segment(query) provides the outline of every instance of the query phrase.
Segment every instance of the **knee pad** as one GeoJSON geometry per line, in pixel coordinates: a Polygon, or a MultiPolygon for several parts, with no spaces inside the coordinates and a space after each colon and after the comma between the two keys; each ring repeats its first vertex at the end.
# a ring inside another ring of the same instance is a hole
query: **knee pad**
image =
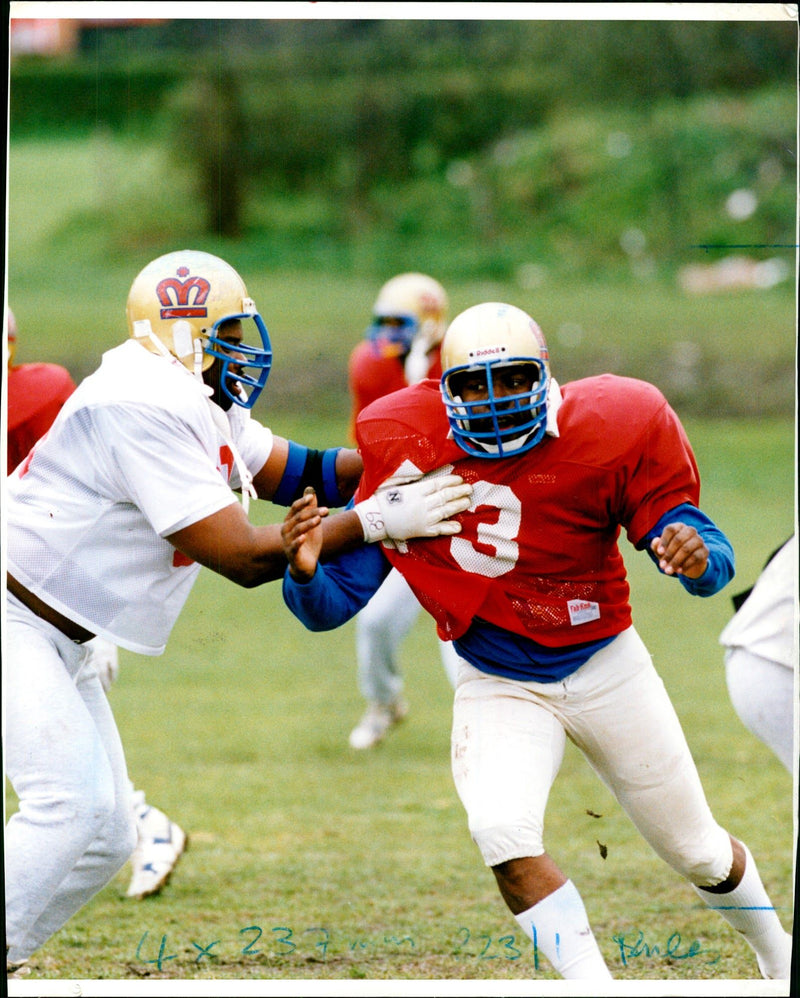
{"type": "Polygon", "coordinates": [[[714,834],[708,836],[702,841],[684,847],[681,855],[668,860],[671,866],[694,885],[700,887],[713,887],[723,882],[729,875],[733,862],[733,853],[730,837],[726,831],[718,826],[714,834]]]}

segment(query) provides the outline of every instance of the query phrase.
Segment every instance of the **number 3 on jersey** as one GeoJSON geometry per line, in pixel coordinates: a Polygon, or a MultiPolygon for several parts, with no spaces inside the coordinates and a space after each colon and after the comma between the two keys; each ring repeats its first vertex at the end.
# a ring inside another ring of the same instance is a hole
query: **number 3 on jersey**
{"type": "Polygon", "coordinates": [[[494,515],[492,519],[482,519],[477,526],[477,542],[455,534],[451,539],[450,550],[453,558],[461,568],[468,572],[494,578],[504,575],[514,568],[520,555],[517,540],[521,523],[521,502],[509,486],[482,481],[473,484],[472,502],[467,512],[476,513],[480,507],[489,507],[494,515]]]}

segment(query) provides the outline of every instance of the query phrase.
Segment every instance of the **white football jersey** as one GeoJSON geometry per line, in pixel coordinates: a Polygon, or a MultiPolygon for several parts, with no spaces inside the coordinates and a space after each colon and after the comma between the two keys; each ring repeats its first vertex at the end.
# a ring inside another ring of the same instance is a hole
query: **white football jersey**
{"type": "MultiPolygon", "coordinates": [[[[132,339],[104,354],[99,370],[84,380],[70,397],[51,428],[7,482],[7,563],[9,572],[45,602],[85,628],[135,653],[159,655],[187,598],[200,566],[182,555],[163,538],[238,501],[232,489],[240,485],[231,451],[215,424],[209,401],[200,382],[176,361],[157,356],[132,339]]],[[[272,432],[251,419],[249,411],[234,405],[229,415],[230,437],[252,475],[261,469],[272,449],[272,432]]]]}
{"type": "Polygon", "coordinates": [[[795,533],[769,562],[757,580],[750,594],[721,633],[719,641],[725,647],[745,647],[754,654],[791,668],[796,666],[798,630],[798,559],[797,536],[795,533]]]}

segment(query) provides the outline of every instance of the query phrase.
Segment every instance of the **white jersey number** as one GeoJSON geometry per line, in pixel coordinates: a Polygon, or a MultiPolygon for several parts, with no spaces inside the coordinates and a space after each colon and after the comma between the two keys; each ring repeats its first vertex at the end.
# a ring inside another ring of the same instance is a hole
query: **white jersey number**
{"type": "Polygon", "coordinates": [[[479,523],[477,530],[477,544],[457,535],[453,536],[450,543],[451,554],[460,567],[468,572],[489,577],[499,577],[513,570],[519,557],[519,548],[516,541],[521,523],[521,502],[509,486],[479,481],[474,484],[470,512],[474,512],[481,506],[488,506],[497,509],[496,519],[479,523]]]}

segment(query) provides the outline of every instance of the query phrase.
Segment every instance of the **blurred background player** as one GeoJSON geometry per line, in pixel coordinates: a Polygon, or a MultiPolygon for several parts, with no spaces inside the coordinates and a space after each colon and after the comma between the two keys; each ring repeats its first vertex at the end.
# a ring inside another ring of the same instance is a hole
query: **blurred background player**
{"type": "MultiPolygon", "coordinates": [[[[355,422],[362,409],[378,398],[427,378],[441,378],[440,347],[447,323],[448,298],[441,284],[426,274],[411,272],[397,275],[383,285],[373,306],[372,319],[364,338],[354,349],[349,358],[348,373],[351,402],[351,438],[355,441],[355,422]]],[[[358,750],[369,749],[381,742],[389,731],[407,715],[408,705],[403,693],[404,684],[398,657],[399,647],[419,616],[422,608],[400,572],[393,571],[355,620],[358,687],[368,704],[364,714],[349,736],[350,747],[358,750]]],[[[450,643],[438,639],[443,667],[449,682],[454,687],[458,659],[450,643]]]]}
{"type": "Polygon", "coordinates": [[[753,586],[733,598],[735,614],[723,630],[719,639],[725,650],[724,655],[727,686],[733,707],[746,728],[771,749],[791,774],[798,753],[794,745],[795,681],[798,658],[797,644],[798,636],[798,554],[796,533],[790,538],[773,553],[753,586]]]}
{"type": "MultiPolygon", "coordinates": [[[[18,336],[17,322],[11,308],[7,315],[7,337],[8,347],[7,370],[8,385],[7,476],[22,462],[38,439],[45,435],[62,407],[77,386],[66,368],[53,363],[35,362],[15,364],[18,336]]],[[[157,894],[167,882],[186,847],[187,839],[185,832],[161,811],[148,803],[144,792],[131,786],[137,829],[137,846],[131,858],[132,875],[126,896],[138,899],[157,894]]],[[[87,644],[92,662],[106,694],[117,677],[119,669],[118,649],[114,644],[100,637],[96,637],[87,644]]]]}

